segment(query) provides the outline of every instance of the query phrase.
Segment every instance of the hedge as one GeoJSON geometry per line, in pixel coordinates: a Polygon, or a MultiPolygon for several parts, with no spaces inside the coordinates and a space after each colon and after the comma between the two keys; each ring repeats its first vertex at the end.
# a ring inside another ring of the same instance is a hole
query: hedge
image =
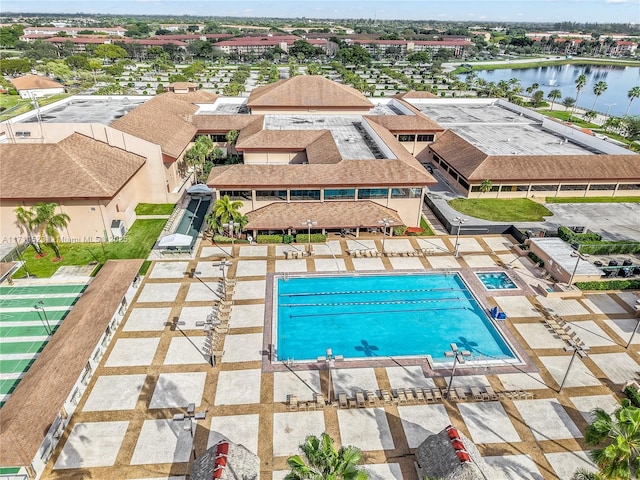
{"type": "Polygon", "coordinates": [[[232,240],[232,238],[227,236],[216,234],[213,239],[214,244],[215,243],[223,243],[227,244],[236,243],[248,243],[248,240],[244,239],[240,239],[236,238],[232,240]]]}
{"type": "Polygon", "coordinates": [[[602,237],[595,233],[576,233],[564,226],[560,226],[558,229],[558,236],[563,240],[570,243],[576,243],[580,244],[588,242],[596,242],[600,241],[602,237]]]}
{"type": "Polygon", "coordinates": [[[613,242],[601,241],[601,236],[594,233],[590,233],[578,234],[566,227],[560,226],[558,229],[558,236],[563,240],[571,244],[582,253],[596,255],[627,254],[640,253],[640,242],[633,242],[625,241],[613,242]]]}
{"type": "Polygon", "coordinates": [[[261,243],[283,243],[283,235],[277,235],[273,234],[275,235],[257,235],[257,237],[256,242],[260,244],[261,243]]]}
{"type": "Polygon", "coordinates": [[[407,227],[403,225],[402,226],[398,226],[393,228],[394,235],[398,236],[402,236],[406,233],[407,227]]]}
{"type": "Polygon", "coordinates": [[[541,267],[544,267],[544,261],[532,252],[530,252],[529,251],[528,256],[533,262],[541,267]]]}
{"type": "Polygon", "coordinates": [[[625,388],[623,393],[625,394],[630,401],[633,406],[638,407],[640,408],[640,393],[635,388],[630,385],[625,388]]]}
{"type": "Polygon", "coordinates": [[[303,234],[297,234],[295,238],[296,243],[307,243],[310,241],[315,243],[319,242],[320,243],[326,242],[327,235],[318,233],[311,233],[309,241],[309,235],[305,233],[303,234]]]}
{"type": "Polygon", "coordinates": [[[612,280],[610,281],[603,281],[581,282],[576,282],[575,285],[581,290],[619,290],[640,289],[640,280],[612,280]]]}

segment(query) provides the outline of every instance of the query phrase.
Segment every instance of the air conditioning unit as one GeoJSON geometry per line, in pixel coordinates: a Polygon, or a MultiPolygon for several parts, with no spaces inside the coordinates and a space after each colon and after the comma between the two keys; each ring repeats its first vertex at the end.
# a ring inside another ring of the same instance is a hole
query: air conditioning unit
{"type": "Polygon", "coordinates": [[[111,224],[111,231],[112,237],[116,240],[118,240],[123,239],[126,233],[126,228],[124,222],[121,220],[113,220],[111,224]]]}

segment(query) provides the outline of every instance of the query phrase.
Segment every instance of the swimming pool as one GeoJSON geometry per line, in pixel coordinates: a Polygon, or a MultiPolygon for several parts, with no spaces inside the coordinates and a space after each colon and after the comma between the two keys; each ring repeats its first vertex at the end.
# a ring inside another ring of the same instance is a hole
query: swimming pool
{"type": "Polygon", "coordinates": [[[484,286],[488,290],[494,290],[517,289],[517,286],[505,272],[484,272],[480,273],[476,272],[475,274],[480,280],[484,286]]]}
{"type": "Polygon", "coordinates": [[[515,361],[517,357],[492,323],[458,274],[361,275],[287,277],[274,279],[274,335],[277,360],[313,360],[325,354],[326,348],[332,348],[334,354],[349,359],[372,357],[406,357],[431,355],[435,362],[445,361],[444,353],[454,341],[460,348],[471,351],[476,360],[515,361]]]}

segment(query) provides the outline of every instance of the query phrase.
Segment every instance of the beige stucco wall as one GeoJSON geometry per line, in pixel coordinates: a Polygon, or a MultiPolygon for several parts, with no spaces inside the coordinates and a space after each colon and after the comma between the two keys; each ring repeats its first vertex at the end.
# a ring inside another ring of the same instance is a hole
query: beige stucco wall
{"type": "Polygon", "coordinates": [[[244,162],[246,164],[278,164],[301,163],[306,159],[306,155],[302,152],[274,152],[262,151],[260,152],[245,152],[243,156],[244,162]],[[301,154],[304,158],[302,160],[301,154]]]}
{"type": "Polygon", "coordinates": [[[29,99],[33,97],[39,98],[59,94],[66,92],[62,86],[58,88],[38,89],[23,90],[19,90],[19,94],[22,99],[29,99]]]}
{"type": "MultiPolygon", "coordinates": [[[[549,260],[552,260],[550,256],[536,244],[531,242],[527,242],[530,247],[530,251],[540,258],[544,263],[544,269],[560,283],[568,283],[571,278],[571,274],[573,273],[573,269],[560,268],[557,264],[549,260]]],[[[587,275],[576,273],[573,279],[573,283],[580,282],[598,281],[602,279],[602,275],[587,275]]]]}

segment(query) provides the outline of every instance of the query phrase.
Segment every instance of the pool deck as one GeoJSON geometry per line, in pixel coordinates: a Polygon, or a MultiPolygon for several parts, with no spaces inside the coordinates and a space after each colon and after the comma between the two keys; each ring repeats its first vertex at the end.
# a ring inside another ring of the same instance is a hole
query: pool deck
{"type": "MultiPolygon", "coordinates": [[[[197,411],[207,411],[207,419],[198,422],[193,443],[197,456],[223,436],[242,444],[261,458],[261,480],[283,480],[288,456],[295,454],[307,435],[327,432],[340,444],[361,447],[372,479],[416,480],[414,449],[429,435],[451,423],[475,442],[486,461],[495,471],[491,479],[568,479],[578,467],[592,468],[582,434],[595,406],[612,410],[621,399],[621,386],[640,372],[640,335],[628,350],[624,348],[636,324],[633,308],[637,295],[631,292],[598,292],[567,300],[543,297],[535,292],[549,284],[527,259],[515,256],[509,236],[461,237],[459,258],[452,257],[454,237],[386,238],[385,250],[428,249],[428,255],[355,258],[346,254],[354,240],[339,239],[313,245],[314,256],[285,260],[284,253],[294,246],[236,245],[233,259],[208,242],[201,242],[194,257],[153,263],[51,459],[42,478],[53,479],[74,478],[183,479],[188,471],[192,444],[190,433],[171,420],[175,413],[184,413],[188,403],[195,403],[197,411]],[[289,409],[286,404],[287,395],[296,394],[300,402],[312,402],[315,392],[326,395],[331,377],[331,393],[344,392],[352,398],[356,389],[447,388],[450,370],[431,371],[426,362],[357,365],[340,361],[333,370],[313,364],[269,367],[268,330],[264,324],[268,278],[276,272],[393,271],[459,271],[485,307],[498,306],[509,318],[500,324],[530,360],[529,368],[505,366],[498,370],[481,367],[458,368],[452,385],[468,392],[472,386],[491,386],[496,392],[525,390],[536,397],[501,397],[498,401],[383,404],[362,408],[289,409]],[[225,352],[213,368],[201,352],[206,333],[195,322],[204,320],[211,309],[221,270],[211,262],[225,258],[233,263],[227,275],[236,280],[228,333],[222,333],[215,348],[225,352]],[[588,357],[575,360],[562,393],[556,393],[572,355],[563,349],[568,344],[544,326],[544,319],[559,314],[591,349],[588,357]],[[472,272],[504,270],[503,266],[519,289],[488,292],[472,272]],[[200,273],[192,277],[185,275],[191,268],[200,273]]],[[[359,241],[382,251],[380,238],[359,241]]]]}

